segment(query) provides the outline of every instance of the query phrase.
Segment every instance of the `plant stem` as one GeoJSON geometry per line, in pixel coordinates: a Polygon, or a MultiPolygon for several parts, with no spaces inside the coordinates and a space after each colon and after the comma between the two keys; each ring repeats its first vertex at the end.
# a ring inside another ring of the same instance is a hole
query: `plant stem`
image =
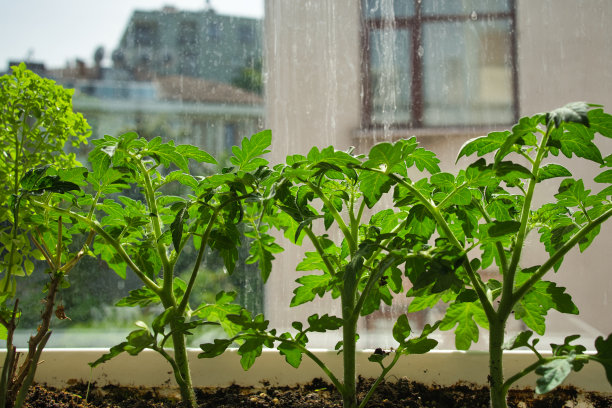
{"type": "Polygon", "coordinates": [[[173,332],[172,336],[173,340],[174,355],[174,359],[179,370],[174,369],[175,377],[180,388],[182,399],[189,408],[197,408],[197,402],[194,390],[193,388],[186,346],[185,336],[183,331],[176,327],[175,328],[177,321],[173,320],[170,323],[170,327],[173,332]]]}
{"type": "Polygon", "coordinates": [[[356,350],[356,332],[357,320],[354,316],[355,298],[354,293],[343,293],[342,297],[343,321],[343,328],[342,332],[343,344],[343,376],[344,388],[342,394],[344,408],[357,408],[356,389],[356,364],[355,360],[356,350]]]}
{"type": "Polygon", "coordinates": [[[359,408],[365,408],[368,401],[371,397],[378,386],[384,379],[389,371],[393,368],[399,359],[401,355],[398,349],[394,355],[392,362],[388,366],[384,367],[381,373],[370,388],[367,393],[363,400],[359,403],[359,408]]]}
{"type": "Polygon", "coordinates": [[[506,395],[507,391],[504,386],[503,363],[503,348],[505,324],[505,319],[499,318],[489,322],[490,326],[489,331],[490,336],[489,343],[489,367],[490,403],[491,408],[507,408],[506,395]]]}
{"type": "Polygon", "coordinates": [[[528,188],[524,200],[521,214],[519,231],[517,233],[516,240],[509,265],[503,277],[503,285],[501,298],[498,313],[505,321],[510,314],[515,301],[513,294],[516,273],[522,253],[525,238],[528,232],[527,226],[531,210],[531,205],[533,198],[536,184],[538,183],[538,174],[541,163],[546,154],[548,140],[552,131],[552,124],[550,124],[540,142],[535,159],[531,168],[532,177],[529,182],[528,188]]]}

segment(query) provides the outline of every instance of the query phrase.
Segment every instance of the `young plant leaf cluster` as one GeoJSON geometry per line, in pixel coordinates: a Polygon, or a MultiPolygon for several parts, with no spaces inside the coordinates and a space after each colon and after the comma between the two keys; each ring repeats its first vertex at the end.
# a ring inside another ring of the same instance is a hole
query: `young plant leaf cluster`
{"type": "Polygon", "coordinates": [[[383,302],[390,306],[395,295],[403,291],[404,265],[420,253],[430,256],[428,243],[435,229],[421,224],[422,208],[373,210],[383,196],[389,193],[393,180],[388,176],[394,172],[406,176],[413,166],[421,171],[439,172],[438,161],[432,153],[419,147],[415,139],[400,141],[397,145],[383,144],[375,146],[368,156],[356,155],[329,147],[321,150],[314,148],[306,156],[290,155],[285,164],[274,167],[273,185],[264,216],[266,222],[283,231],[288,239],[299,245],[307,238],[316,250],[308,253],[297,267],[297,271],[316,272],[299,277],[290,306],[298,306],[328,294],[340,302],[341,316],[313,314],[304,322],[295,321],[292,326],[295,332],[278,333],[261,314],[254,317],[247,312],[227,317],[243,329],[235,338],[202,345],[201,357],[209,358],[220,354],[234,342],[238,342],[242,367],[248,370],[265,347],[275,346],[291,366],[298,367],[305,355],[319,365],[342,395],[345,407],[365,407],[375,388],[397,362],[401,355],[426,353],[437,345],[436,341],[427,337],[436,327],[426,326],[419,335],[414,335],[405,314],[394,324],[393,337],[399,343],[388,363],[385,358],[389,353],[380,351],[369,357],[371,361],[381,366],[381,374],[366,397],[357,402],[355,362],[358,319],[378,311],[383,302]],[[344,365],[342,377],[333,372],[307,348],[309,333],[342,330],[342,341],[335,347],[343,356],[344,365]],[[339,230],[340,240],[336,241],[332,238],[339,230]]]}
{"type": "Polygon", "coordinates": [[[233,147],[232,167],[207,176],[195,176],[190,173],[189,162],[218,164],[212,156],[196,147],[165,142],[159,137],[147,140],[132,132],[116,137],[109,136],[93,141],[95,147],[89,156],[92,168],[85,180],[93,193],[80,195],[72,207],[64,208],[38,203],[40,207],[83,224],[96,233],[92,251],[103,260],[123,279],[129,270],[141,279],[143,286],[118,302],[118,306],[161,306],[161,313],[149,324],[137,322],[138,328],[130,333],[125,341],[111,348],[109,352],[90,365],[94,367],[124,352],[135,355],[146,349],[152,349],[161,354],[172,367],[184,401],[190,407],[197,407],[191,380],[186,348],[186,337],[197,327],[211,324],[220,325],[231,335],[237,334],[237,328],[225,315],[240,312],[240,306],[233,304],[236,293],[219,292],[214,304],[191,305],[193,292],[204,257],[214,252],[222,258],[225,268],[230,274],[234,271],[241,242],[240,224],[246,225],[251,236],[257,236],[261,244],[254,245],[249,262],[259,261],[264,279],[269,275],[273,252],[278,250],[256,216],[261,212],[263,184],[270,172],[263,167],[268,163],[261,156],[266,153],[271,141],[270,131],[264,131],[244,140],[241,147],[233,147]],[[191,272],[186,281],[177,276],[176,265],[188,244],[193,246],[197,255],[191,272]],[[164,194],[164,186],[178,182],[189,193],[183,196],[164,194]],[[166,351],[172,345],[173,354],[166,351]]]}
{"type": "MultiPolygon", "coordinates": [[[[479,157],[455,174],[441,171],[435,154],[419,147],[415,138],[377,144],[365,155],[328,148],[312,148],[307,155],[289,155],[284,163],[269,169],[265,156],[271,143],[270,131],[259,132],[232,149],[231,166],[209,175],[192,175],[189,162],[217,165],[215,158],[196,147],[165,142],[159,137],[148,140],[132,132],[95,141],[89,157],[92,171],[72,166],[65,169],[20,167],[28,137],[48,138],[34,130],[44,111],[32,108],[33,119],[17,121],[21,116],[8,109],[10,120],[0,130],[13,129],[14,146],[7,163],[15,187],[7,193],[2,239],[5,246],[0,293],[3,297],[2,322],[10,339],[19,313],[17,303],[7,308],[7,301],[15,296],[14,276],[32,270],[30,257],[45,259],[52,277],[48,292],[53,297],[68,272],[84,254],[101,257],[121,278],[133,272],[144,284],[117,303],[127,307],[156,305],[160,313],[149,323],[137,322],[137,329],[91,365],[95,366],[125,352],[133,356],[148,348],[157,352],[170,363],[186,406],[197,407],[187,355],[186,337],[200,326],[220,325],[229,337],[201,345],[200,358],[216,357],[236,343],[242,367],[249,370],[264,349],[276,347],[290,365],[297,368],[305,356],[315,361],[339,391],[347,408],[365,407],[375,389],[403,355],[428,353],[438,342],[429,336],[436,330],[454,330],[456,348],[466,350],[479,339],[479,327],[489,331],[491,407],[504,408],[509,386],[532,371],[538,375],[537,392],[545,393],[560,384],[571,371],[578,371],[591,360],[601,363],[612,384],[612,336],[595,339],[596,354],[587,354],[584,346],[572,344],[578,337],[569,335],[561,345],[552,344],[552,356],[541,355],[532,334],[544,335],[548,310],[577,314],[578,310],[565,288],[543,278],[549,271],[558,271],[566,254],[576,246],[583,252],[598,235],[601,225],[612,216],[612,170],[606,169],[593,179],[605,187],[595,193],[563,166],[552,161],[558,156],[583,158],[603,167],[612,167],[612,156],[603,157],[594,140],[596,134],[612,138],[612,118],[599,107],[578,102],[545,114],[522,118],[512,129],[467,141],[457,158],[479,157]],[[340,316],[318,313],[292,323],[292,331],[278,332],[265,317],[235,305],[236,292],[219,292],[214,303],[192,304],[203,258],[217,253],[230,275],[235,269],[243,234],[252,240],[248,263],[257,263],[264,282],[269,278],[275,253],[283,251],[271,234],[272,227],[282,231],[287,239],[298,246],[306,240],[313,248],[295,268],[306,273],[299,278],[289,306],[296,307],[325,296],[339,303],[340,316]],[[406,312],[424,311],[442,302],[448,305],[443,319],[414,331],[404,313],[394,323],[391,335],[398,345],[391,351],[377,349],[368,359],[382,369],[369,392],[358,402],[356,391],[356,348],[359,320],[394,302],[402,292],[412,299],[406,312]],[[335,373],[308,347],[309,335],[340,330],[343,338],[336,346],[343,359],[342,374],[335,373]],[[503,373],[503,349],[529,348],[537,355],[534,364],[506,379],[503,373]],[[536,235],[547,254],[538,265],[526,265],[522,254],[527,241],[536,235]],[[543,184],[557,183],[557,195],[535,208],[536,190],[543,184]],[[195,251],[196,256],[187,280],[177,276],[177,262],[195,251]],[[530,328],[508,341],[505,332],[510,315],[530,328]],[[67,249],[75,234],[86,234],[85,245],[76,252],[67,249]],[[179,184],[186,195],[167,195],[166,187],[179,184]],[[29,247],[28,233],[35,249],[29,247]]],[[[8,381],[16,375],[12,360],[3,366],[0,393],[13,393],[8,381]]],[[[48,325],[43,325],[32,344],[34,363],[48,338],[48,325]]],[[[30,384],[36,364],[16,374],[30,384]]],[[[49,321],[54,301],[49,298],[42,320],[49,321]]],[[[77,116],[69,126],[80,123],[77,116]]]]}
{"type": "Polygon", "coordinates": [[[64,317],[60,305],[56,310],[56,296],[59,290],[67,285],[66,276],[86,252],[93,236],[89,237],[81,249],[71,253],[68,248],[75,226],[68,220],[51,215],[48,211],[36,212],[29,201],[33,198],[55,204],[63,197],[70,199],[71,193],[81,188],[71,180],[72,175],[79,173],[79,169],[57,171],[53,168],[73,168],[78,165],[74,153],[63,153],[64,146],[68,141],[75,147],[87,141],[89,128],[82,115],[72,112],[72,92],[64,89],[50,80],[41,78],[22,65],[12,67],[12,73],[0,77],[0,178],[3,182],[0,192],[0,312],[0,337],[6,341],[6,354],[0,379],[0,407],[18,407],[22,406],[35,374],[41,353],[51,334],[50,327],[54,309],[59,317],[64,317]],[[37,331],[29,339],[25,356],[21,359],[12,340],[22,313],[18,303],[22,284],[34,272],[37,259],[46,261],[49,280],[46,287],[40,289],[44,306],[37,331]]]}
{"type": "MultiPolygon", "coordinates": [[[[533,371],[539,375],[537,392],[547,392],[562,382],[571,370],[578,371],[590,360],[603,364],[610,381],[612,337],[596,339],[597,354],[586,354],[584,347],[570,344],[577,338],[570,335],[563,345],[553,345],[552,357],[544,357],[534,348],[538,341],[527,342],[533,331],[543,336],[548,310],[577,314],[578,310],[565,288],[543,278],[551,270],[557,271],[569,250],[576,246],[583,252],[597,236],[602,223],[612,216],[611,185],[593,193],[565,167],[553,162],[556,156],[579,157],[607,168],[612,162],[611,156],[603,157],[593,140],[596,134],[612,138],[612,118],[598,106],[575,103],[545,114],[522,118],[512,129],[470,140],[461,149],[457,159],[474,155],[479,158],[454,174],[440,171],[434,154],[418,147],[415,139],[375,145],[365,157],[331,148],[311,150],[307,156],[289,155],[285,164],[275,167],[273,194],[267,207],[269,223],[284,231],[286,237],[298,245],[307,238],[316,250],[308,253],[296,269],[311,273],[299,277],[290,306],[297,306],[328,294],[341,303],[342,316],[312,314],[306,323],[293,322],[294,331],[278,334],[261,315],[253,317],[245,312],[227,317],[243,329],[232,339],[202,345],[201,357],[214,357],[237,340],[243,368],[248,369],[264,347],[276,346],[291,366],[298,367],[304,354],[321,367],[342,395],[345,407],[366,406],[370,393],[358,404],[354,390],[354,365],[358,317],[372,313],[403,290],[402,277],[410,281],[408,313],[428,309],[442,302],[448,304],[444,317],[414,338],[407,317],[402,314],[393,327],[393,337],[399,344],[389,364],[383,364],[388,353],[379,349],[369,360],[381,365],[382,372],[374,387],[382,380],[401,354],[425,353],[436,346],[436,341],[427,337],[434,329],[454,330],[456,348],[466,350],[479,339],[479,327],[489,331],[491,406],[505,408],[508,389],[516,380],[533,371]],[[342,329],[342,339],[337,348],[343,355],[344,366],[342,379],[307,349],[308,333],[342,329]],[[507,379],[503,378],[503,348],[529,347],[537,354],[536,363],[507,379]],[[541,265],[525,266],[522,256],[527,237],[537,234],[547,254],[541,265]],[[535,188],[544,183],[558,182],[558,194],[538,208],[534,208],[535,188]],[[520,334],[517,340],[504,347],[506,324],[512,315],[532,330],[520,334]],[[392,196],[393,208],[376,205],[386,195],[392,196]],[[330,229],[340,233],[341,240],[334,243],[330,229]],[[500,272],[486,280],[488,270],[500,272]],[[418,177],[425,169],[431,175],[418,177]]],[[[610,185],[612,170],[604,170],[593,181],[610,185]]]]}
{"type": "MultiPolygon", "coordinates": [[[[567,168],[549,161],[562,154],[568,158],[577,157],[592,161],[602,166],[609,166],[609,156],[604,158],[593,141],[596,133],[611,138],[612,117],[596,106],[576,102],[546,114],[523,118],[509,131],[497,132],[468,141],[460,150],[458,158],[475,154],[481,157],[456,174],[440,173],[414,183],[400,175],[392,177],[397,181],[395,197],[396,205],[417,202],[426,207],[423,222],[434,225],[439,235],[435,243],[438,253],[434,260],[414,258],[410,278],[413,285],[408,294],[415,297],[408,310],[415,311],[430,307],[441,300],[449,304],[439,326],[441,330],[454,330],[456,348],[466,350],[479,338],[478,326],[489,330],[490,378],[492,407],[505,407],[507,391],[511,384],[532,370],[540,375],[537,390],[544,393],[559,384],[572,369],[577,371],[589,360],[599,361],[610,371],[610,361],[606,359],[608,340],[597,339],[599,353],[595,356],[584,354],[584,347],[553,346],[553,358],[544,358],[536,352],[539,361],[527,371],[504,381],[502,352],[505,339],[506,324],[511,315],[541,336],[545,333],[545,317],[551,308],[563,313],[577,314],[578,310],[565,288],[543,279],[548,272],[559,269],[565,255],[576,245],[583,252],[598,234],[602,223],[612,216],[611,189],[609,185],[595,193],[585,188],[584,181],[574,179],[567,168]],[[539,236],[547,254],[540,265],[525,265],[522,255],[529,234],[539,236]],[[538,208],[533,208],[536,189],[543,181],[558,182],[558,194],[538,208]],[[486,280],[481,272],[490,268],[498,270],[500,275],[486,280]]],[[[595,178],[596,182],[609,184],[607,169],[595,178]]],[[[513,347],[528,345],[521,341],[513,347]]]]}

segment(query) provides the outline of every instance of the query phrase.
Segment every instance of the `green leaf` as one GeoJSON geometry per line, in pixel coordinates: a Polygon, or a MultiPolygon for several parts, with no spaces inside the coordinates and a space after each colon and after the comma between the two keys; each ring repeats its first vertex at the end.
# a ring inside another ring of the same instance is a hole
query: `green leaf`
{"type": "Polygon", "coordinates": [[[409,212],[408,217],[407,230],[414,234],[424,237],[430,237],[434,233],[436,225],[434,220],[424,205],[418,204],[411,208],[409,212]]]}
{"type": "Polygon", "coordinates": [[[399,316],[399,317],[393,327],[392,333],[393,337],[400,345],[405,343],[406,339],[410,336],[411,332],[411,328],[407,316],[403,314],[399,316]]]}
{"type": "Polygon", "coordinates": [[[590,190],[585,190],[584,183],[580,178],[579,180],[565,179],[559,190],[561,191],[554,196],[558,199],[558,204],[563,207],[577,207],[581,205],[587,198],[589,196],[590,190]]]}
{"type": "Polygon", "coordinates": [[[308,317],[309,328],[306,330],[314,332],[324,332],[328,330],[336,330],[343,326],[343,320],[335,316],[330,316],[326,314],[320,317],[318,314],[314,314],[308,317]]]}
{"type": "Polygon", "coordinates": [[[170,227],[172,235],[172,241],[175,251],[179,251],[181,245],[183,233],[185,215],[189,216],[188,215],[189,204],[183,203],[177,212],[173,222],[170,227]]]}
{"type": "Polygon", "coordinates": [[[537,181],[540,182],[544,180],[559,177],[570,177],[572,176],[571,172],[564,167],[560,165],[556,164],[548,164],[540,168],[538,172],[537,181]]]}
{"type": "MultiPolygon", "coordinates": [[[[545,331],[545,317],[550,309],[554,309],[562,313],[574,314],[578,314],[578,308],[573,302],[571,296],[565,292],[565,288],[557,286],[554,282],[544,281],[539,281],[531,288],[519,302],[515,309],[515,318],[524,322],[530,328],[540,335],[543,335],[545,331]]],[[[530,274],[521,274],[516,278],[520,282],[527,278],[530,274]]]]}
{"type": "Polygon", "coordinates": [[[115,306],[120,307],[129,307],[138,306],[143,307],[162,302],[158,295],[153,292],[152,290],[145,286],[142,288],[130,291],[128,296],[118,301],[115,306]]]}
{"type": "Polygon", "coordinates": [[[228,318],[228,315],[240,315],[242,310],[240,305],[231,303],[235,300],[236,294],[235,292],[229,292],[221,291],[216,296],[215,304],[208,304],[200,307],[196,315],[211,322],[219,322],[221,326],[229,336],[233,336],[237,334],[241,331],[242,327],[238,324],[228,318]]]}
{"type": "Polygon", "coordinates": [[[324,275],[308,275],[300,277],[295,281],[302,285],[293,290],[294,296],[291,301],[290,306],[292,307],[312,301],[318,294],[321,298],[324,295],[328,288],[331,277],[326,274],[324,275]]]}
{"type": "Polygon", "coordinates": [[[605,339],[601,336],[596,339],[595,344],[595,348],[597,352],[593,358],[601,364],[602,364],[605,370],[607,380],[612,386],[612,334],[605,339]]]}
{"type": "Polygon", "coordinates": [[[378,168],[388,173],[396,171],[395,166],[403,164],[404,160],[401,147],[399,148],[393,144],[384,142],[386,143],[378,143],[372,147],[369,153],[367,161],[363,163],[363,167],[378,168]]]}
{"type": "Polygon", "coordinates": [[[503,347],[503,349],[507,350],[511,350],[522,347],[529,347],[529,340],[534,333],[531,331],[523,331],[518,334],[507,340],[503,347]]]}
{"type": "Polygon", "coordinates": [[[568,359],[557,359],[549,362],[536,368],[535,372],[539,377],[536,382],[536,393],[541,394],[547,393],[562,383],[572,370],[572,362],[568,359]]]}
{"type": "Polygon", "coordinates": [[[225,351],[233,342],[232,340],[222,339],[214,339],[214,343],[208,343],[199,345],[203,352],[198,354],[198,358],[213,358],[218,356],[224,353],[225,351]]]}
{"type": "Polygon", "coordinates": [[[492,132],[487,135],[471,139],[464,143],[460,149],[456,162],[463,156],[469,156],[475,152],[479,157],[492,152],[500,148],[511,133],[510,131],[504,131],[502,132],[492,132]]]}
{"type": "Polygon", "coordinates": [[[435,153],[422,148],[418,148],[409,156],[411,160],[413,160],[416,167],[422,172],[425,168],[430,174],[434,174],[440,172],[440,169],[438,165],[440,161],[435,155],[435,153]]]}
{"type": "Polygon", "coordinates": [[[297,345],[292,342],[287,341],[283,341],[278,345],[277,349],[279,350],[280,354],[285,356],[285,361],[295,368],[297,368],[300,366],[302,359],[302,351],[297,345]]]}
{"type": "Polygon", "coordinates": [[[419,337],[417,338],[410,339],[403,344],[403,354],[412,354],[410,355],[419,354],[425,354],[432,350],[438,345],[438,341],[436,340],[424,337],[419,337]]]}
{"type": "Polygon", "coordinates": [[[598,175],[594,178],[594,181],[600,183],[612,183],[612,169],[603,172],[598,175]]]}
{"type": "Polygon", "coordinates": [[[559,130],[552,132],[551,137],[551,144],[558,145],[562,152],[566,157],[571,158],[572,154],[595,162],[599,164],[604,163],[601,153],[595,144],[591,141],[593,138],[593,131],[586,127],[574,123],[564,124],[565,131],[559,130]]]}
{"type": "Polygon", "coordinates": [[[126,351],[126,347],[128,346],[128,342],[123,342],[110,348],[109,352],[103,355],[95,361],[87,364],[92,368],[94,368],[100,364],[110,360],[120,354],[126,351]]]}
{"type": "Polygon", "coordinates": [[[194,189],[198,186],[198,181],[191,175],[184,172],[180,170],[175,171],[171,172],[164,178],[164,185],[173,181],[177,181],[182,184],[191,188],[194,189]]]}
{"type": "Polygon", "coordinates": [[[187,159],[177,151],[173,141],[166,143],[161,143],[161,138],[159,136],[148,142],[146,150],[142,154],[148,155],[167,168],[169,168],[170,164],[174,164],[185,173],[189,172],[187,159]]]}
{"type": "Polygon", "coordinates": [[[590,127],[595,131],[608,138],[612,138],[612,115],[606,113],[601,109],[593,109],[588,112],[588,119],[590,127]]]}
{"type": "Polygon", "coordinates": [[[472,342],[477,342],[479,337],[479,331],[476,322],[484,327],[488,327],[486,316],[482,307],[479,302],[457,302],[449,306],[440,326],[440,330],[450,330],[456,326],[455,333],[455,345],[458,350],[466,350],[470,348],[472,342]]]}
{"type": "Polygon", "coordinates": [[[394,183],[392,179],[386,174],[378,172],[364,170],[361,173],[359,178],[360,182],[360,188],[363,193],[366,204],[371,209],[380,199],[384,194],[388,192],[390,188],[394,183]]]}
{"type": "Polygon", "coordinates": [[[181,155],[189,159],[193,159],[199,162],[214,164],[218,164],[214,157],[205,151],[202,150],[195,146],[189,145],[180,145],[176,147],[176,151],[181,155]]]}
{"type": "Polygon", "coordinates": [[[511,221],[493,221],[488,229],[488,233],[490,237],[500,237],[506,235],[515,233],[519,231],[521,225],[519,221],[509,220],[511,221]]]}
{"type": "Polygon", "coordinates": [[[255,337],[248,337],[244,342],[238,349],[238,353],[241,357],[240,362],[242,367],[245,371],[249,369],[254,363],[257,357],[261,355],[263,347],[265,340],[261,338],[255,337]]]}
{"type": "Polygon", "coordinates": [[[260,157],[264,154],[269,152],[268,148],[270,147],[271,143],[272,135],[270,130],[265,130],[251,136],[251,138],[244,138],[242,141],[242,148],[235,146],[232,147],[232,151],[234,156],[230,158],[230,162],[234,165],[238,166],[241,171],[251,171],[255,170],[259,167],[268,164],[267,160],[260,157]]]}

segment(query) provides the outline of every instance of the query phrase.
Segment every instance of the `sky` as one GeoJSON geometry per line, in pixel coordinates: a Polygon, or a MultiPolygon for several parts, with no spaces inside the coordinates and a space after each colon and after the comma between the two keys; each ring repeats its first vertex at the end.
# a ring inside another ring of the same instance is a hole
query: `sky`
{"type": "MultiPolygon", "coordinates": [[[[134,9],[147,10],[158,10],[167,5],[183,10],[201,10],[207,5],[207,0],[22,0],[0,0],[2,11],[0,15],[0,72],[7,70],[9,60],[29,60],[42,63],[51,68],[62,67],[78,58],[91,65],[94,52],[99,45],[105,48],[105,59],[102,64],[109,65],[111,53],[117,46],[124,29],[134,9]]],[[[220,14],[262,18],[263,14],[263,0],[210,0],[210,6],[220,14]]]]}

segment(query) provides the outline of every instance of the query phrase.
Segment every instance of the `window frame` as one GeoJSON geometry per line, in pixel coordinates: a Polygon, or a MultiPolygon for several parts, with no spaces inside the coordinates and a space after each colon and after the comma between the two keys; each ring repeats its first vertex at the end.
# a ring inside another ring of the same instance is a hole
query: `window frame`
{"type": "Polygon", "coordinates": [[[509,6],[509,11],[503,12],[479,12],[479,19],[508,20],[510,28],[510,50],[512,106],[512,118],[510,122],[503,121],[492,123],[478,123],[432,126],[426,125],[424,115],[424,84],[422,56],[418,55],[422,42],[423,25],[433,22],[459,22],[468,21],[472,18],[470,14],[427,14],[423,12],[421,0],[407,0],[413,1],[414,15],[410,16],[397,17],[392,21],[379,17],[367,18],[363,11],[364,3],[360,1],[362,62],[361,67],[363,91],[361,113],[361,129],[377,130],[386,127],[393,129],[427,129],[440,128],[444,129],[453,128],[458,129],[481,128],[487,126],[500,126],[514,124],[519,116],[518,56],[517,43],[516,0],[508,0],[509,6]],[[408,31],[410,40],[410,61],[412,78],[411,83],[410,98],[411,102],[410,109],[411,122],[400,122],[392,123],[387,126],[372,121],[373,113],[373,102],[370,72],[370,39],[372,31],[384,28],[393,23],[395,29],[408,31]]]}

